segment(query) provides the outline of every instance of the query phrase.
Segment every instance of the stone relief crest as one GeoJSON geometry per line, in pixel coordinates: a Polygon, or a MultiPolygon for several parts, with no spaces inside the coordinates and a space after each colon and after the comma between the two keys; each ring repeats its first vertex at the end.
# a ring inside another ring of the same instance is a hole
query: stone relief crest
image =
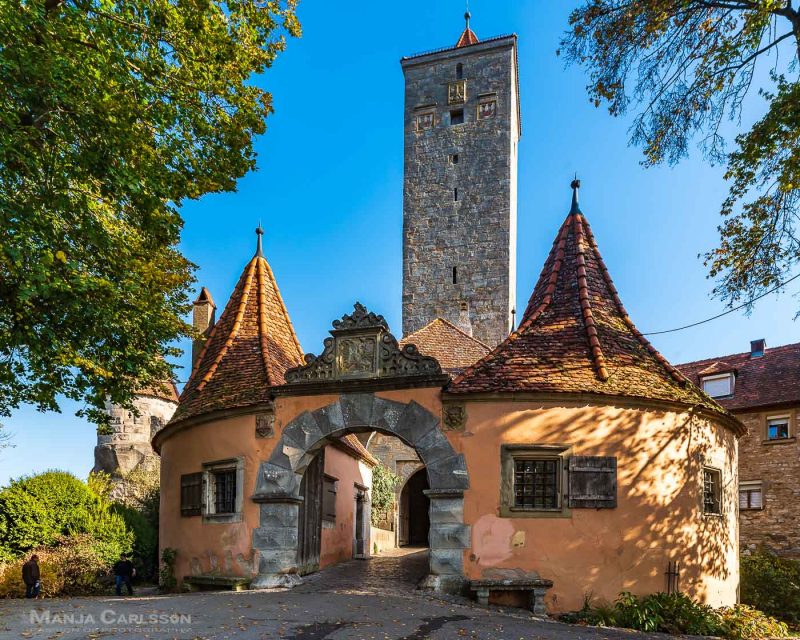
{"type": "Polygon", "coordinates": [[[494,100],[480,103],[478,109],[478,119],[484,119],[493,118],[496,114],[497,106],[497,102],[494,100]]]}
{"type": "Polygon", "coordinates": [[[392,334],[384,317],[371,312],[357,302],[352,312],[333,322],[332,336],[324,341],[324,350],[320,356],[305,355],[306,364],[285,372],[286,384],[311,383],[337,380],[418,376],[443,376],[440,365],[434,358],[420,354],[415,345],[407,345],[401,348],[392,334]]]}
{"type": "Polygon", "coordinates": [[[467,91],[466,80],[457,80],[448,84],[448,104],[462,104],[466,102],[467,91]]]}
{"type": "Polygon", "coordinates": [[[345,376],[351,376],[363,374],[371,374],[375,372],[375,354],[376,346],[375,339],[371,337],[357,337],[343,338],[336,341],[337,351],[336,364],[338,374],[345,376]]]}
{"type": "Polygon", "coordinates": [[[462,430],[465,428],[467,415],[465,405],[460,403],[456,404],[445,404],[442,409],[444,430],[462,430]]]}
{"type": "Polygon", "coordinates": [[[261,438],[269,438],[274,437],[275,433],[274,432],[275,416],[271,413],[256,414],[256,437],[261,438]]]}

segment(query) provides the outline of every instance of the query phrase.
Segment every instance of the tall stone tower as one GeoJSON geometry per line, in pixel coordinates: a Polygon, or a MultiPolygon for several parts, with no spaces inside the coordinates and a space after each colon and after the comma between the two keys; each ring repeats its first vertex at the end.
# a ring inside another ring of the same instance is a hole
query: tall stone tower
{"type": "Polygon", "coordinates": [[[467,26],[454,47],[403,58],[401,63],[405,77],[404,243],[403,252],[403,331],[406,336],[439,316],[461,327],[464,323],[464,310],[468,310],[474,337],[492,346],[499,344],[511,331],[515,307],[516,269],[517,152],[520,129],[516,35],[504,36],[480,41],[469,26],[469,12],[465,15],[467,26]]]}

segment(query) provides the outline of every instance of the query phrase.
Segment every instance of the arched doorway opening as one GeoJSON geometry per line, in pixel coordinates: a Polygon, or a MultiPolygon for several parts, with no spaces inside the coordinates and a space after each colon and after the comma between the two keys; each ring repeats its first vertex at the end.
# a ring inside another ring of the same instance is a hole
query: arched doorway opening
{"type": "MultiPolygon", "coordinates": [[[[301,504],[305,501],[299,489],[306,470],[321,449],[344,435],[376,431],[397,437],[414,450],[423,464],[430,488],[425,495],[430,499],[429,549],[429,574],[423,583],[425,587],[445,591],[459,591],[463,585],[463,550],[470,547],[470,528],[463,520],[463,493],[470,486],[464,455],[456,452],[441,429],[439,417],[412,400],[407,403],[378,397],[371,393],[340,394],[339,400],[315,410],[303,412],[285,426],[267,461],[261,463],[252,500],[260,505],[260,525],[252,534],[253,547],[259,558],[258,574],[251,584],[255,589],[298,585],[298,518],[301,504]]],[[[352,497],[352,493],[341,491],[339,495],[352,497]]]]}
{"type": "Polygon", "coordinates": [[[399,518],[400,522],[399,541],[400,546],[428,547],[429,541],[430,517],[430,499],[425,493],[429,488],[427,470],[423,467],[414,473],[408,480],[403,487],[400,494],[400,511],[399,518]]]}

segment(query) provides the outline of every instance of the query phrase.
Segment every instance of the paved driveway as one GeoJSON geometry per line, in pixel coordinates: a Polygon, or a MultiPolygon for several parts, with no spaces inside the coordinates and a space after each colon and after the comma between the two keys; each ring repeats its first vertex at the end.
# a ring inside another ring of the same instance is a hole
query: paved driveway
{"type": "Polygon", "coordinates": [[[43,638],[62,640],[121,638],[179,639],[294,640],[375,640],[532,639],[639,639],[647,636],[625,632],[584,628],[535,619],[525,611],[516,609],[483,608],[462,598],[442,599],[414,590],[415,583],[425,573],[428,556],[423,552],[345,563],[307,578],[304,584],[291,591],[223,593],[201,593],[165,596],[75,598],[30,602],[19,600],[0,601],[0,638],[43,638]]]}

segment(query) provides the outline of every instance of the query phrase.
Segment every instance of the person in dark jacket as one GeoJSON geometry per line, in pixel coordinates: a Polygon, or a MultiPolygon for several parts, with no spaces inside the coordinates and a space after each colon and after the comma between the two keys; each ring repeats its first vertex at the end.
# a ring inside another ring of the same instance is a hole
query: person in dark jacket
{"type": "Polygon", "coordinates": [[[114,564],[113,570],[115,577],[116,595],[122,596],[122,585],[126,585],[128,595],[133,595],[133,591],[131,581],[136,572],[132,562],[128,559],[126,553],[120,555],[120,560],[114,564]]]}
{"type": "Polygon", "coordinates": [[[26,589],[26,593],[25,597],[29,599],[38,597],[40,590],[40,569],[38,563],[38,555],[33,554],[29,561],[23,564],[22,569],[22,576],[26,589]]]}

